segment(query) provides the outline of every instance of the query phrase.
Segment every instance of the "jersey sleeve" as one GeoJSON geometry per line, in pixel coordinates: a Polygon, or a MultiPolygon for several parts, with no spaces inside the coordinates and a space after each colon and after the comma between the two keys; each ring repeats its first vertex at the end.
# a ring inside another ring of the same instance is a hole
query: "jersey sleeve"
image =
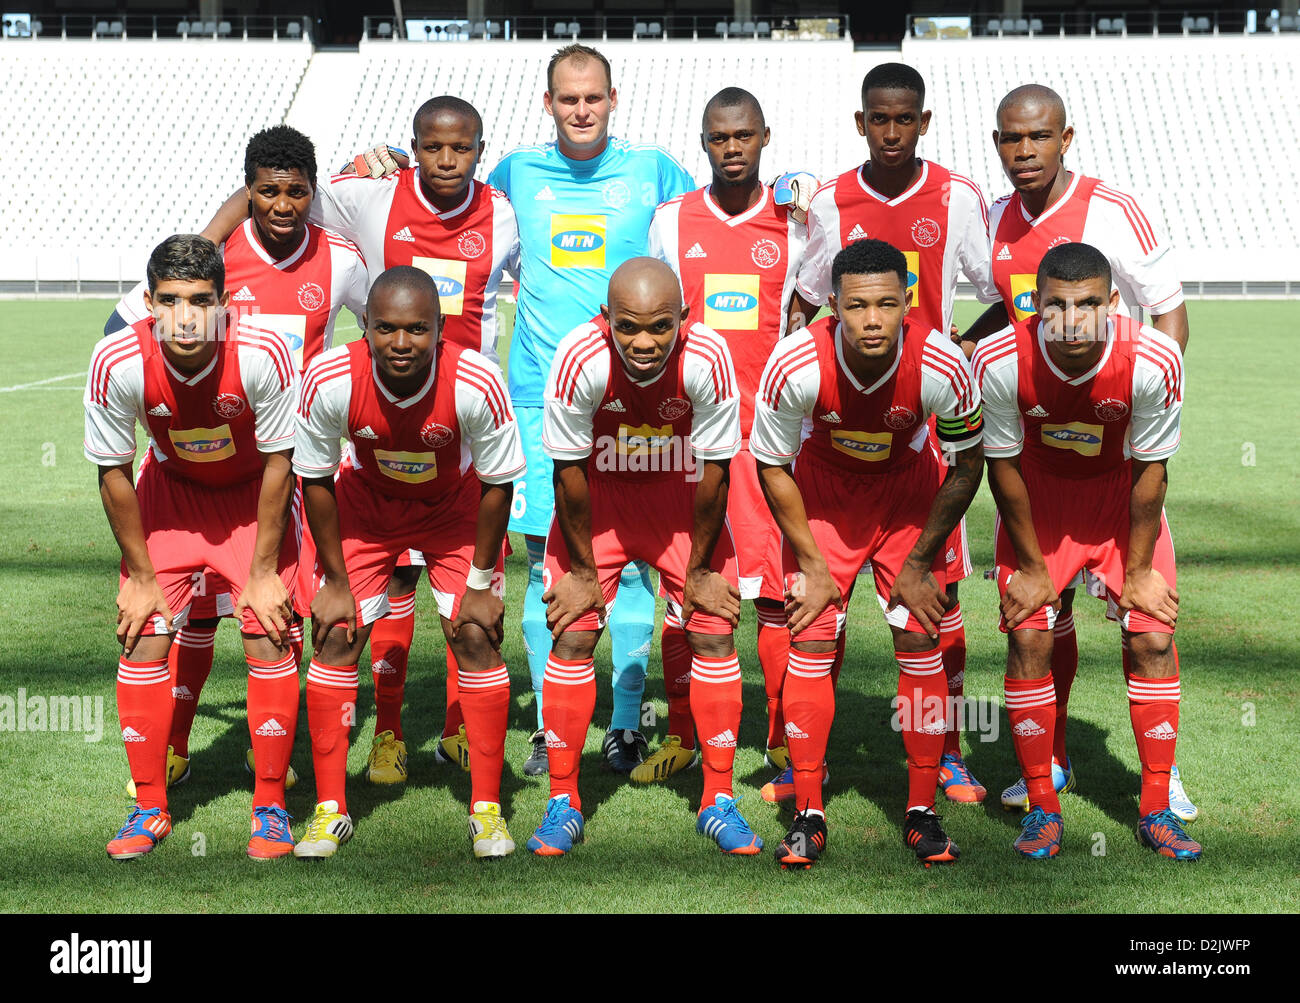
{"type": "Polygon", "coordinates": [[[335,278],[333,307],[346,306],[354,315],[360,328],[369,288],[367,267],[361,250],[349,240],[345,245],[331,240],[332,274],[335,278]]]}
{"type": "Polygon", "coordinates": [[[114,334],[141,321],[150,315],[144,300],[144,294],[147,288],[147,280],[143,280],[122,296],[104,327],[105,336],[114,334]]]}
{"type": "Polygon", "coordinates": [[[561,341],[552,363],[545,394],[542,444],[545,454],[555,460],[575,460],[590,456],[594,443],[593,417],[608,384],[610,360],[608,350],[602,345],[598,345],[592,336],[595,329],[592,325],[584,325],[561,341]]]}
{"type": "Polygon", "coordinates": [[[462,435],[468,443],[476,474],[481,481],[490,484],[508,484],[523,474],[525,465],[518,425],[511,407],[501,371],[494,362],[477,352],[467,351],[460,356],[456,377],[456,409],[462,435]]]}
{"type": "Polygon", "coordinates": [[[325,183],[317,185],[309,214],[309,221],[326,228],[338,231],[351,240],[358,240],[359,225],[370,203],[376,195],[395,183],[403,174],[394,175],[389,178],[374,179],[353,174],[331,176],[325,183]]]}
{"type": "Polygon", "coordinates": [[[833,247],[836,242],[828,231],[831,224],[827,210],[834,202],[833,190],[824,189],[825,194],[815,195],[810,206],[807,223],[807,240],[796,279],[796,290],[804,300],[818,306],[827,304],[831,290],[830,275],[834,252],[833,247]]]}
{"type": "Polygon", "coordinates": [[[663,262],[673,269],[680,279],[680,268],[678,257],[676,215],[667,204],[657,207],[650,225],[647,241],[647,255],[663,262]]]}
{"type": "Polygon", "coordinates": [[[309,365],[301,381],[296,421],[293,464],[295,474],[305,478],[331,477],[338,469],[342,451],[342,440],[348,436],[347,422],[350,403],[351,380],[346,347],[321,354],[309,365]]]}
{"type": "Polygon", "coordinates": [[[1181,355],[1175,342],[1153,328],[1142,327],[1134,364],[1132,413],[1129,429],[1130,452],[1134,459],[1151,462],[1166,459],[1177,451],[1180,440],[1180,421],[1183,393],[1183,368],[1181,355]]]}
{"type": "Polygon", "coordinates": [[[975,288],[976,296],[981,303],[995,303],[1001,298],[994,281],[988,228],[989,224],[988,208],[982,193],[970,182],[964,179],[953,182],[953,197],[961,199],[962,212],[957,255],[958,263],[962,272],[975,288]]]}
{"type": "Polygon", "coordinates": [[[92,355],[83,401],[85,413],[83,452],[87,460],[100,466],[116,466],[132,462],[136,453],[135,425],[143,396],[143,365],[138,353],[131,354],[131,346],[135,340],[134,332],[128,332],[125,340],[121,335],[101,340],[92,355]]]}
{"type": "Polygon", "coordinates": [[[755,399],[754,419],[749,441],[749,451],[759,461],[772,465],[786,465],[793,461],[801,446],[805,420],[812,415],[820,389],[820,371],[812,336],[804,331],[794,333],[777,344],[765,367],[755,399]]]}
{"type": "Polygon", "coordinates": [[[964,354],[948,337],[936,331],[930,331],[923,349],[921,371],[921,402],[925,412],[936,415],[936,433],[943,450],[960,451],[982,444],[983,424],[980,392],[964,354]]]}
{"type": "Polygon", "coordinates": [[[1018,409],[1018,358],[1012,337],[1010,351],[1007,350],[1007,336],[1013,331],[1009,326],[998,334],[984,339],[971,360],[971,367],[980,389],[984,428],[983,444],[986,458],[1009,458],[1022,452],[1024,435],[1023,420],[1018,409]]]}
{"type": "Polygon", "coordinates": [[[294,363],[287,346],[279,337],[242,337],[238,351],[242,383],[255,419],[255,436],[258,451],[264,453],[280,452],[293,448],[295,436],[295,412],[298,396],[294,363]]]}
{"type": "Polygon", "coordinates": [[[487,184],[501,191],[510,197],[510,163],[511,155],[507,154],[494,168],[487,179],[487,184]]]}
{"type": "Polygon", "coordinates": [[[657,151],[659,162],[659,201],[664,202],[695,190],[697,186],[693,177],[672,155],[662,150],[657,151]]]}
{"type": "Polygon", "coordinates": [[[1127,301],[1135,303],[1153,315],[1163,315],[1184,303],[1184,296],[1169,238],[1157,221],[1145,211],[1132,196],[1117,192],[1099,184],[1094,191],[1084,236],[1085,241],[1103,249],[1111,263],[1116,284],[1127,301]]]}
{"type": "Polygon", "coordinates": [[[691,435],[692,450],[699,459],[713,461],[730,459],[739,451],[741,440],[739,417],[739,396],[732,358],[723,337],[697,323],[691,330],[684,375],[685,387],[692,400],[693,412],[691,435]]]}

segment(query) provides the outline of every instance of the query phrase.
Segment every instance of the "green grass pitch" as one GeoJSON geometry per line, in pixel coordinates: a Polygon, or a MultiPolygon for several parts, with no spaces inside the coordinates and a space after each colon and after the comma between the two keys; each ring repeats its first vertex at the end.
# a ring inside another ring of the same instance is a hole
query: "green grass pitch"
{"type": "MultiPolygon", "coordinates": [[[[1169,514],[1180,562],[1183,698],[1178,761],[1202,816],[1190,829],[1206,848],[1202,862],[1182,866],[1156,857],[1134,841],[1138,766],[1119,663],[1118,635],[1095,600],[1077,602],[1081,665],[1071,704],[1070,737],[1080,787],[1064,799],[1066,834],[1062,856],[1047,864],[1020,861],[1009,847],[1020,816],[1001,812],[996,793],[1019,774],[1002,713],[996,743],[970,736],[968,763],[991,793],[987,806],[938,805],[963,857],[954,868],[923,870],[900,842],[906,786],[901,738],[888,727],[896,674],[887,633],[869,594],[855,602],[830,749],[829,851],[812,873],[784,875],[771,857],[790,816],[761,801],[764,704],[749,606],[737,638],[745,673],[745,713],[735,771],[743,812],[770,847],[760,858],[727,859],[693,829],[700,774],[689,771],[663,787],[637,788],[603,771],[598,745],[610,712],[608,657],[598,663],[600,696],[582,767],[588,841],[566,859],[535,859],[521,848],[543,811],[548,789],[520,773],[534,711],[518,623],[524,581],[521,540],[509,567],[506,654],[514,689],[503,804],[520,851],[488,866],[472,860],[465,831],[468,775],[433,762],[432,749],[443,716],[443,658],[430,595],[422,589],[405,715],[412,778],[403,790],[374,789],[362,777],[374,719],[367,673],[348,767],[356,837],[328,863],[247,860],[250,783],[243,766],[245,670],[235,629],[224,626],[192,736],[192,781],[172,793],[175,831],[157,852],[129,866],[108,860],[103,847],[124,819],[127,768],[114,713],[114,601],[118,558],[81,445],[84,370],[110,302],[0,302],[0,343],[7,361],[0,391],[0,623],[0,697],[102,697],[104,727],[99,742],[69,731],[0,729],[6,846],[0,910],[55,912],[431,912],[623,910],[641,912],[1177,912],[1295,911],[1300,903],[1295,857],[1297,795],[1291,783],[1299,731],[1295,585],[1300,542],[1295,439],[1278,420],[1295,393],[1288,364],[1296,307],[1286,302],[1194,302],[1182,450],[1170,464],[1169,514]]],[[[995,589],[978,574],[991,564],[992,502],[983,487],[968,517],[976,574],[961,587],[970,648],[967,698],[1001,703],[1004,642],[996,629],[995,589]]],[[[300,829],[315,803],[304,709],[292,758],[303,779],[287,797],[300,829]]],[[[662,737],[666,714],[656,643],[646,691],[659,716],[650,741],[662,737]]]]}

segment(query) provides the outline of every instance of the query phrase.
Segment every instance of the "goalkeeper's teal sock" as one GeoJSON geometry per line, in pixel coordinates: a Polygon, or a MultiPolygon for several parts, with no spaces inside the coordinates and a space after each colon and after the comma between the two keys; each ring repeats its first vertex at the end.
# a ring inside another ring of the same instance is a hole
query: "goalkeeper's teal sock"
{"type": "Polygon", "coordinates": [[[525,593],[522,623],[523,635],[535,700],[537,728],[542,730],[542,693],[545,668],[551,649],[552,638],[546,620],[546,604],[541,600],[545,590],[543,584],[543,561],[544,547],[528,542],[529,581],[525,593]]]}
{"type": "Polygon", "coordinates": [[[610,730],[640,730],[640,720],[648,661],[655,625],[655,596],[651,584],[648,565],[635,561],[622,570],[616,602],[609,619],[613,667],[612,693],[613,703],[610,730]]]}

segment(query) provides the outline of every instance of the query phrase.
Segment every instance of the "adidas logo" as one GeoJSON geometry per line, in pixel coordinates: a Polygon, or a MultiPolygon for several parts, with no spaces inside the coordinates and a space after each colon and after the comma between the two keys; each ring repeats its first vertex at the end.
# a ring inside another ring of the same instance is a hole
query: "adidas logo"
{"type": "Polygon", "coordinates": [[[415,242],[415,239],[410,230],[409,226],[405,226],[392,234],[391,239],[396,241],[415,242]]]}
{"type": "Polygon", "coordinates": [[[840,423],[842,420],[836,411],[831,411],[819,417],[819,420],[829,423],[840,423]]]}
{"type": "Polygon", "coordinates": [[[1021,737],[1032,737],[1045,734],[1046,730],[1039,725],[1031,718],[1027,718],[1020,722],[1013,727],[1013,733],[1021,737]]]}
{"type": "Polygon", "coordinates": [[[691,674],[688,672],[674,680],[675,684],[680,685],[689,685],[691,678],[691,674]]]}
{"type": "Polygon", "coordinates": [[[955,548],[949,548],[946,553],[945,558],[945,562],[950,563],[956,560],[955,548]]]}
{"type": "Polygon", "coordinates": [[[947,729],[944,721],[941,720],[921,727],[917,729],[918,733],[928,735],[940,735],[945,734],[947,729]]]}
{"type": "Polygon", "coordinates": [[[708,255],[697,241],[683,256],[688,259],[704,258],[708,255]]]}
{"type": "Polygon", "coordinates": [[[996,260],[1002,261],[1011,260],[1012,256],[1009,250],[1009,246],[1004,244],[1003,246],[996,256],[996,260]]]}
{"type": "Polygon", "coordinates": [[[1145,732],[1146,737],[1159,740],[1174,740],[1177,736],[1177,730],[1172,727],[1167,720],[1152,729],[1145,732]]]}
{"type": "Polygon", "coordinates": [[[552,730],[548,729],[545,734],[547,748],[568,748],[567,744],[552,730]]]}
{"type": "Polygon", "coordinates": [[[287,732],[275,718],[270,718],[255,730],[255,734],[265,737],[277,737],[286,736],[287,732]]]}
{"type": "Polygon", "coordinates": [[[122,738],[124,742],[141,742],[145,741],[145,737],[136,731],[133,727],[128,726],[122,730],[122,738]]]}
{"type": "Polygon", "coordinates": [[[964,670],[949,678],[948,683],[950,692],[957,692],[963,687],[964,681],[964,670]]]}
{"type": "Polygon", "coordinates": [[[193,701],[195,698],[191,690],[185,685],[173,686],[171,691],[173,699],[180,700],[186,700],[193,701]]]}
{"type": "Polygon", "coordinates": [[[396,670],[388,660],[384,658],[380,658],[379,660],[372,663],[372,672],[382,675],[386,675],[395,674],[396,670]]]}
{"type": "Polygon", "coordinates": [[[246,284],[241,289],[232,296],[232,301],[241,302],[246,302],[255,300],[255,296],[246,284]]]}
{"type": "Polygon", "coordinates": [[[172,413],[165,403],[161,403],[147,412],[150,415],[160,417],[170,417],[172,413]]]}
{"type": "Polygon", "coordinates": [[[618,413],[626,413],[626,409],[620,399],[617,398],[605,405],[600,409],[618,413]]]}
{"type": "Polygon", "coordinates": [[[652,641],[648,639],[645,643],[636,649],[628,652],[628,657],[635,658],[644,657],[648,657],[651,651],[652,641]]]}
{"type": "Polygon", "coordinates": [[[545,186],[534,196],[534,200],[539,201],[555,201],[556,197],[549,186],[545,186]]]}
{"type": "Polygon", "coordinates": [[[729,728],[723,732],[707,740],[707,744],[716,748],[735,748],[737,744],[736,738],[733,732],[729,728]]]}
{"type": "Polygon", "coordinates": [[[358,437],[374,440],[378,438],[377,434],[373,430],[369,425],[355,431],[355,436],[358,437]]]}
{"type": "Polygon", "coordinates": [[[1040,405],[1036,404],[1032,408],[1025,412],[1027,417],[1041,418],[1045,418],[1049,417],[1049,413],[1040,405]]]}
{"type": "Polygon", "coordinates": [[[784,732],[787,738],[808,739],[809,735],[798,727],[794,722],[787,721],[784,728],[784,732]]]}
{"type": "Polygon", "coordinates": [[[855,224],[849,233],[847,239],[848,242],[852,242],[867,239],[867,234],[861,227],[859,224],[855,224]]]}

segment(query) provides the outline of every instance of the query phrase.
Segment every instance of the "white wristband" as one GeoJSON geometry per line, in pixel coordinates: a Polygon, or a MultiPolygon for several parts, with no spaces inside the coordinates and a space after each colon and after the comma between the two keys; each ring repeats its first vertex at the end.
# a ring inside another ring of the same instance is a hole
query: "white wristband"
{"type": "Polygon", "coordinates": [[[491,584],[493,572],[491,569],[487,570],[481,569],[475,566],[471,563],[466,582],[467,588],[477,590],[489,588],[491,584]]]}

